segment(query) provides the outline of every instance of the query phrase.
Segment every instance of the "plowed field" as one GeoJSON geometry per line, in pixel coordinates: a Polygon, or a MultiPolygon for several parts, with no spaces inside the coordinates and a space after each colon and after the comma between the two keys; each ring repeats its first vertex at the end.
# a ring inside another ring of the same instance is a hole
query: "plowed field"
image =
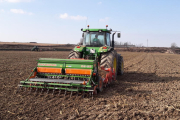
{"type": "Polygon", "coordinates": [[[149,53],[123,52],[121,53],[124,58],[124,62],[125,72],[123,76],[118,76],[117,81],[113,82],[109,87],[105,88],[103,92],[94,97],[94,99],[86,98],[82,99],[81,96],[76,97],[74,96],[70,98],[67,94],[65,98],[61,96],[55,96],[50,94],[42,93],[37,94],[25,92],[15,94],[19,81],[24,80],[29,76],[30,72],[36,65],[36,60],[39,58],[67,58],[69,52],[22,52],[4,51],[0,53],[0,120],[8,119],[6,120],[19,119],[44,119],[42,120],[56,119],[124,119],[180,119],[180,55],[176,55],[159,53],[149,53]]]}

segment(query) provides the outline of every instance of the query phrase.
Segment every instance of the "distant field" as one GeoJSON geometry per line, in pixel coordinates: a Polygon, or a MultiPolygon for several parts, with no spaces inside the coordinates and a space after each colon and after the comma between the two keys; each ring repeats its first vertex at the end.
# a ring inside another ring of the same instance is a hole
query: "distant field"
{"type": "Polygon", "coordinates": [[[65,44],[58,44],[44,43],[29,43],[15,42],[0,42],[0,44],[9,45],[31,45],[36,46],[34,45],[45,46],[52,46],[63,45],[67,45],[65,44]]]}
{"type": "Polygon", "coordinates": [[[74,47],[73,45],[63,44],[56,44],[40,43],[25,43],[9,42],[0,42],[0,50],[9,51],[30,51],[34,46],[38,46],[39,47],[41,51],[69,51],[74,47]]]}

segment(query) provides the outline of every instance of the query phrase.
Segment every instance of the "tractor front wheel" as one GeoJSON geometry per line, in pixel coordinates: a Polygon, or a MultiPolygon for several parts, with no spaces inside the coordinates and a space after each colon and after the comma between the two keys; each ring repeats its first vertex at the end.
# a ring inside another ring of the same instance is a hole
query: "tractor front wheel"
{"type": "Polygon", "coordinates": [[[69,54],[68,59],[73,58],[82,58],[82,53],[73,51],[72,50],[69,54]]]}

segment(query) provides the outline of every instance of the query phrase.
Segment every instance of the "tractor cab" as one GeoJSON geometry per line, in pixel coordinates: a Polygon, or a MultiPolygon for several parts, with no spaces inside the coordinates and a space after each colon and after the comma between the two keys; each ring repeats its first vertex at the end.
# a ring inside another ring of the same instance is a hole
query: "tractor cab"
{"type": "Polygon", "coordinates": [[[84,30],[83,33],[83,45],[89,47],[96,47],[107,46],[111,46],[110,33],[110,32],[105,29],[90,29],[88,30],[84,30]]]}
{"type": "MultiPolygon", "coordinates": [[[[114,47],[114,34],[118,31],[112,31],[112,29],[108,30],[109,29],[89,29],[89,28],[89,24],[87,27],[88,27],[87,29],[81,29],[81,31],[83,31],[81,44],[84,46],[91,47],[100,47],[105,46],[114,47]],[[112,36],[112,44],[111,41],[110,36],[111,32],[114,32],[112,36]]],[[[120,38],[120,34],[119,32],[117,37],[120,38]]],[[[108,27],[107,25],[106,28],[108,27]]]]}

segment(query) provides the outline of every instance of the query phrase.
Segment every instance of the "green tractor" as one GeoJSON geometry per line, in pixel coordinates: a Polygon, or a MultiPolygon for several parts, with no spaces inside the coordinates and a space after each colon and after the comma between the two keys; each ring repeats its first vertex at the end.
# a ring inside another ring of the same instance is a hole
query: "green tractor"
{"type": "MultiPolygon", "coordinates": [[[[92,96],[98,92],[102,92],[103,88],[110,84],[114,80],[116,80],[116,75],[123,75],[124,68],[123,57],[114,50],[114,36],[117,31],[115,31],[104,29],[87,29],[82,29],[83,33],[83,39],[81,45],[76,46],[69,54],[68,59],[50,58],[39,58],[37,65],[32,71],[28,78],[19,83],[17,92],[23,89],[36,92],[41,91],[41,94],[43,91],[47,91],[47,93],[52,92],[52,94],[59,94],[64,93],[64,97],[68,92],[72,93],[70,95],[71,97],[75,91],[78,97],[79,93],[84,96],[87,92],[88,96],[92,96]],[[110,36],[112,32],[112,41],[111,43],[110,36]],[[102,75],[99,73],[103,73],[102,75]]],[[[120,38],[120,33],[118,33],[116,37],[120,38]]]]}
{"type": "MultiPolygon", "coordinates": [[[[88,29],[81,29],[82,32],[83,30],[82,38],[82,42],[81,40],[80,45],[76,46],[75,47],[70,53],[68,57],[68,59],[76,58],[80,58],[93,60],[97,59],[100,65],[100,67],[109,68],[114,68],[116,75],[122,75],[124,70],[124,66],[123,57],[114,50],[114,35],[119,31],[112,31],[112,29],[108,30],[109,29],[89,29],[89,27],[88,25],[88,29]],[[112,40],[111,42],[110,35],[112,33],[112,40]]],[[[120,38],[120,33],[117,33],[117,37],[120,38]]]]}
{"type": "Polygon", "coordinates": [[[38,46],[34,46],[31,50],[32,51],[40,51],[39,47],[38,46]]]}

